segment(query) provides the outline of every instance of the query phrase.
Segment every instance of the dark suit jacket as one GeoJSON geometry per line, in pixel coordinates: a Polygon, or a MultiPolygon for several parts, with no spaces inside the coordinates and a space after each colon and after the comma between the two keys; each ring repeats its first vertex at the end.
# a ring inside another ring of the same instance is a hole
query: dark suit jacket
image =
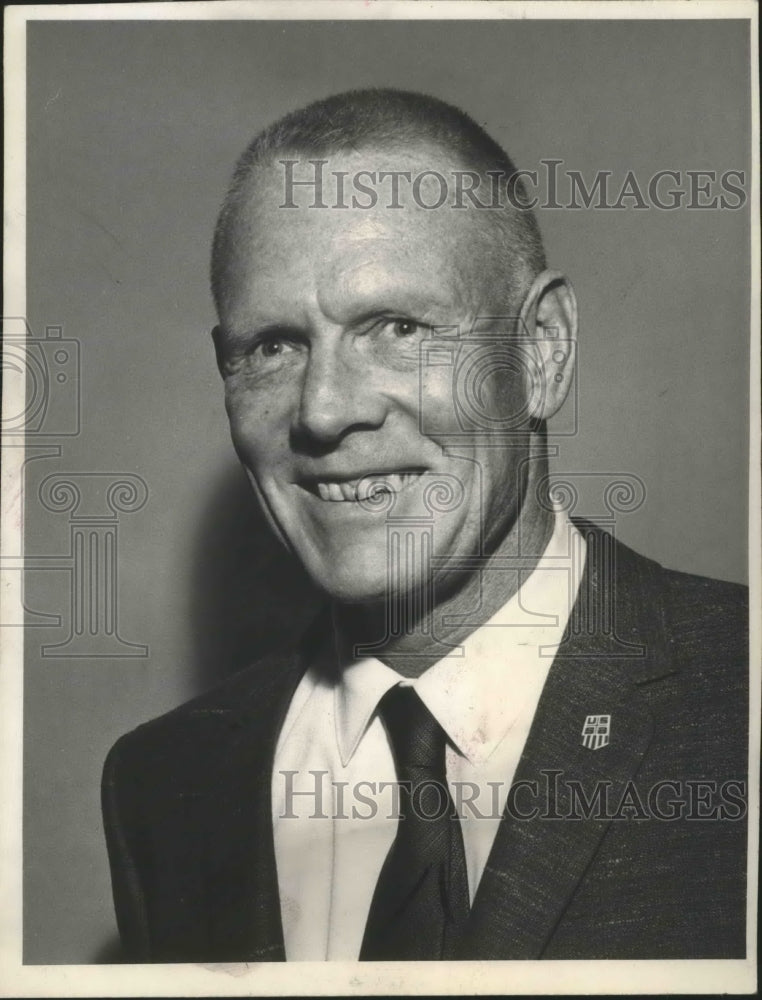
{"type": "MultiPolygon", "coordinates": [[[[512,817],[503,818],[472,909],[468,930],[456,957],[497,959],[716,958],[745,956],[747,715],[747,618],[744,587],[665,570],[585,522],[577,524],[589,545],[586,568],[566,635],[551,668],[514,781],[538,783],[521,786],[512,817]],[[582,746],[581,730],[588,714],[611,714],[610,744],[595,751],[582,746]],[[540,816],[521,820],[533,804],[542,806],[540,816]],[[607,803],[594,798],[605,787],[607,803]]],[[[103,809],[117,917],[127,960],[136,962],[284,960],[271,816],[271,773],[276,739],[293,692],[310,660],[309,643],[257,662],[212,691],[119,739],[108,756],[103,779],[103,809]]]]}

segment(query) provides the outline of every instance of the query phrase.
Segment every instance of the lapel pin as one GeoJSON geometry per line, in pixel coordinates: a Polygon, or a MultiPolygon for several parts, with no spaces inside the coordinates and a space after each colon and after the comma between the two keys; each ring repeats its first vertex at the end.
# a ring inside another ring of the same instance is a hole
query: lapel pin
{"type": "Polygon", "coordinates": [[[582,746],[588,749],[597,750],[609,744],[610,738],[610,733],[611,715],[587,715],[582,731],[582,746]]]}

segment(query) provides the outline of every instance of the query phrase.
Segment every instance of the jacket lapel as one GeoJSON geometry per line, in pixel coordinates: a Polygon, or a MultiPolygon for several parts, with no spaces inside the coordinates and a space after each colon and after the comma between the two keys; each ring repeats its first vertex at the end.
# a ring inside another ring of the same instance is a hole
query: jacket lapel
{"type": "Polygon", "coordinates": [[[538,959],[608,828],[607,810],[594,806],[590,819],[582,817],[579,795],[574,800],[572,788],[581,790],[590,802],[598,789],[607,788],[609,809],[615,809],[649,746],[653,723],[638,685],[673,671],[665,656],[659,624],[659,567],[615,542],[609,535],[583,523],[577,524],[587,541],[587,559],[579,594],[563,642],[555,656],[513,784],[517,792],[511,816],[506,809],[479,886],[458,955],[463,958],[538,959]],[[611,715],[610,745],[594,750],[582,747],[582,730],[587,715],[611,715]],[[517,818],[519,812],[526,815],[534,806],[540,811],[533,819],[517,818]]]}

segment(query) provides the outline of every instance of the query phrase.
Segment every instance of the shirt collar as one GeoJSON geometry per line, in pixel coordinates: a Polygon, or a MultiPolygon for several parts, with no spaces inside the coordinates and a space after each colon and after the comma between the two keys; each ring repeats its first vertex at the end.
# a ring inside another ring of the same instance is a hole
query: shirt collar
{"type": "Polygon", "coordinates": [[[335,718],[337,742],[342,764],[346,767],[354,754],[368,726],[380,700],[389,688],[404,680],[401,675],[377,659],[367,658],[352,662],[344,668],[336,688],[335,718]]]}
{"type": "Polygon", "coordinates": [[[343,766],[347,766],[367,729],[381,697],[396,683],[411,683],[457,749],[473,765],[487,760],[523,713],[534,712],[556,649],[561,641],[576,596],[584,565],[573,559],[573,535],[579,534],[564,513],[556,510],[554,530],[545,551],[532,572],[523,580],[517,593],[488,621],[461,642],[460,651],[441,659],[412,682],[374,657],[350,661],[339,673],[335,691],[336,738],[343,766]]]}

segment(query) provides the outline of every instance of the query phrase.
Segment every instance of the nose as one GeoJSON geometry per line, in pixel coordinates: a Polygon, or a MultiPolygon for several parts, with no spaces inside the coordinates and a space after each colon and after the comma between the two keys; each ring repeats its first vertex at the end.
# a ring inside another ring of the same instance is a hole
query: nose
{"type": "Polygon", "coordinates": [[[377,429],[385,422],[387,407],[384,396],[371,386],[370,372],[365,368],[361,358],[348,359],[346,355],[351,348],[341,343],[313,343],[304,373],[294,431],[296,436],[304,441],[326,445],[336,444],[351,431],[377,429]]]}

